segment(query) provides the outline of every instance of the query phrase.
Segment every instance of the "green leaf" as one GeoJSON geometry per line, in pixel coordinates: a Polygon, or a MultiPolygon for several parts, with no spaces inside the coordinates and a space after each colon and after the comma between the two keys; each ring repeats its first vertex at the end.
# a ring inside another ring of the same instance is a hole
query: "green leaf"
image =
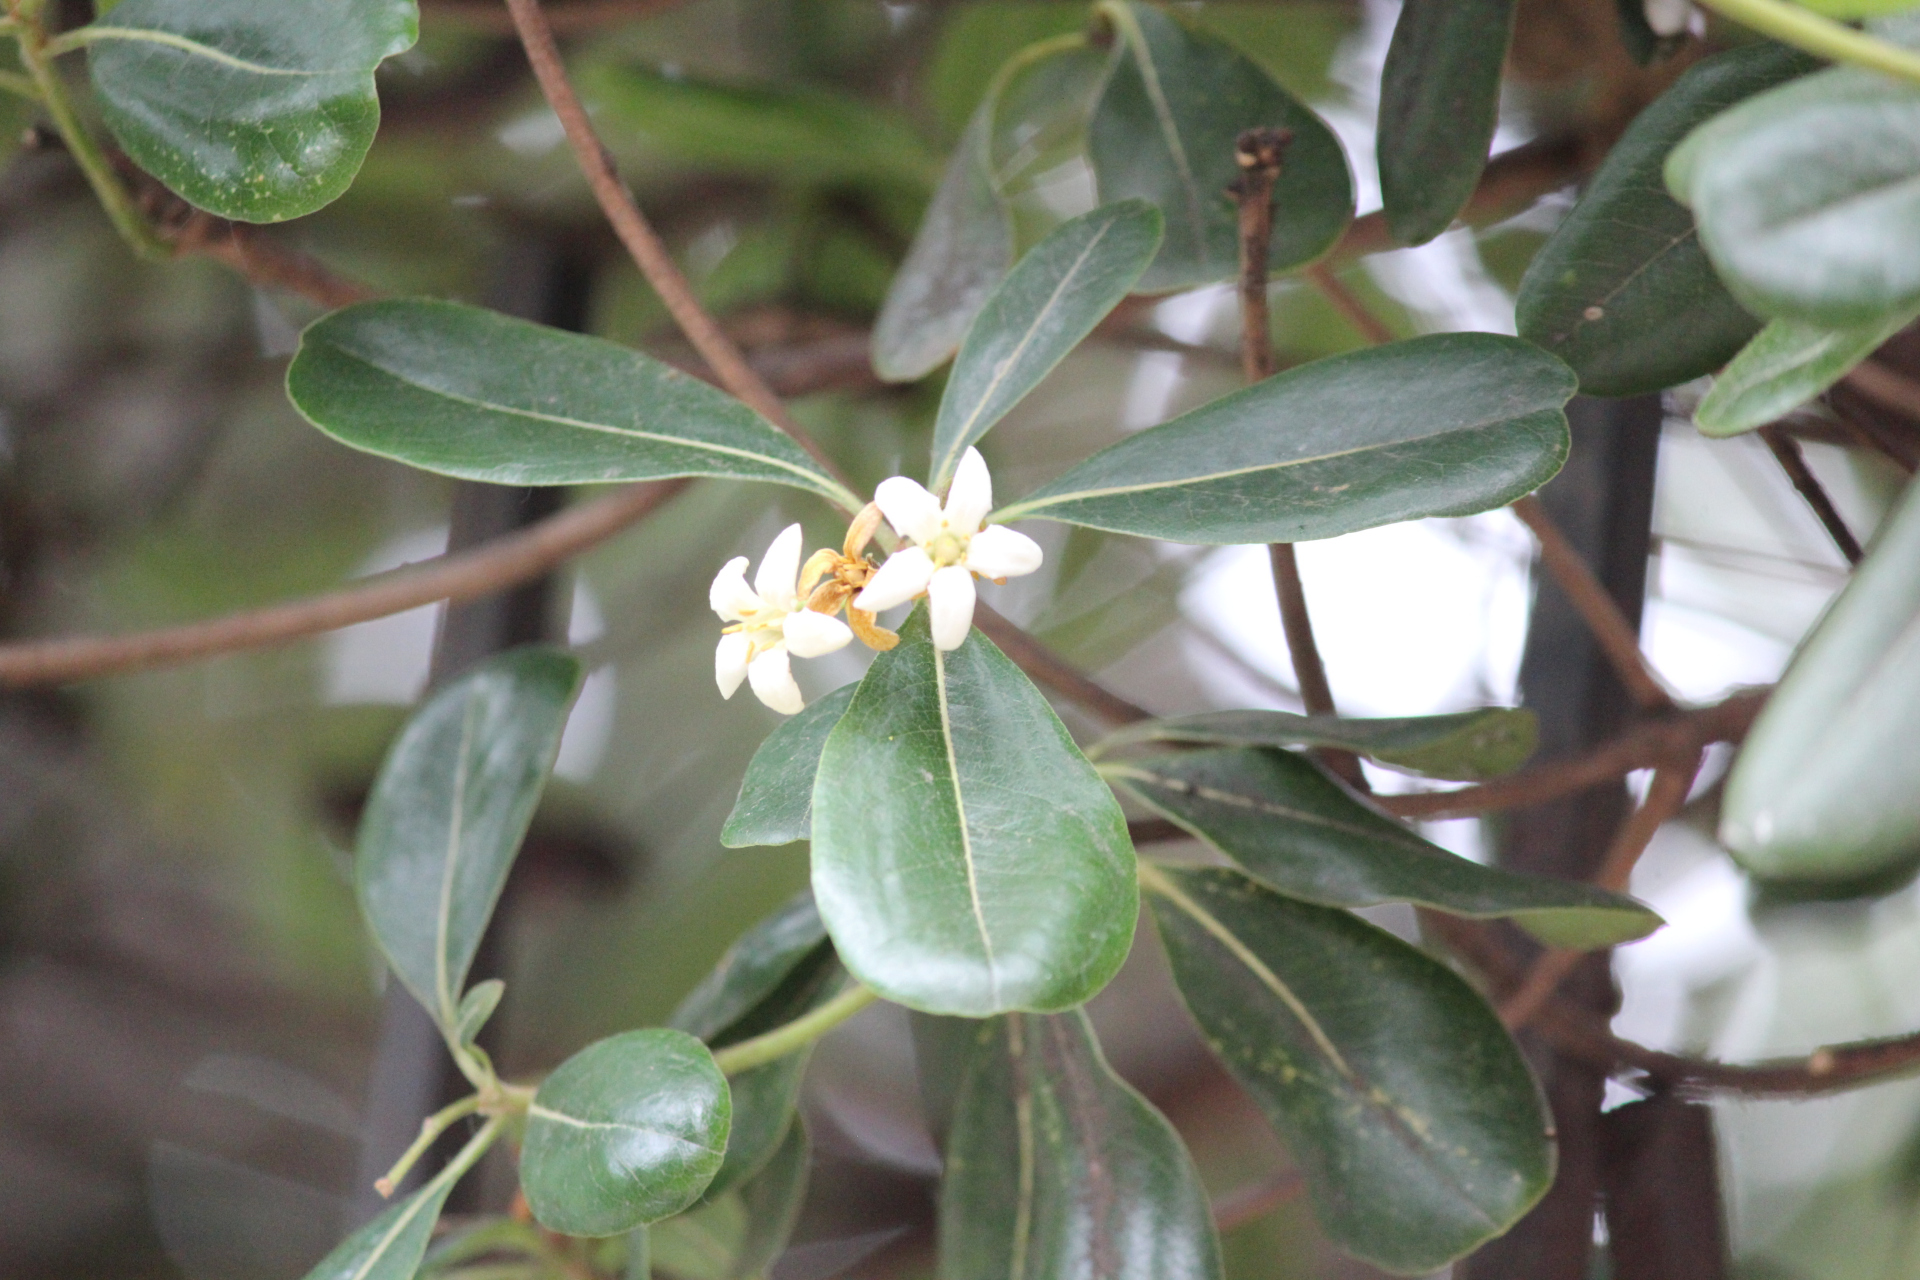
{"type": "Polygon", "coordinates": [[[344,193],[361,167],[380,121],[373,72],[381,61],[414,45],[419,17],[411,0],[126,0],[105,21],[81,30],[102,118],[131,159],[193,204],[226,218],[255,222],[281,221],[315,211],[344,193]]]}
{"type": "MultiPolygon", "coordinates": [[[[668,1025],[704,1039],[712,1048],[721,1048],[764,1033],[802,1016],[842,991],[845,976],[808,892],[802,894],[748,931],[674,1013],[668,1025]]],[[[773,1156],[794,1115],[809,1053],[804,1051],[737,1074],[730,1081],[734,1117],[725,1160],[705,1194],[709,1200],[754,1175],[773,1156]]]]}
{"type": "Polygon", "coordinates": [[[1394,239],[1405,246],[1426,243],[1447,229],[1473,194],[1487,160],[1497,122],[1501,73],[1513,32],[1515,0],[1404,0],[1384,63],[1376,147],[1385,215],[1394,239]]]}
{"type": "Polygon", "coordinates": [[[1828,17],[1839,19],[1852,19],[1876,17],[1898,13],[1920,7],[1920,0],[1795,0],[1803,7],[1828,17]]]}
{"type": "Polygon", "coordinates": [[[1711,390],[1695,410],[1695,424],[1705,435],[1724,438],[1770,424],[1818,396],[1914,319],[1914,312],[1900,312],[1891,318],[1850,329],[1835,329],[1780,319],[1768,323],[1715,379],[1711,390]]]}
{"type": "Polygon", "coordinates": [[[1298,902],[1273,893],[1233,870],[1142,867],[1142,880],[1183,998],[1209,1044],[1263,1109],[1306,1177],[1315,1216],[1328,1236],[1350,1253],[1393,1272],[1431,1272],[1506,1230],[1540,1198],[1552,1180],[1553,1150],[1543,1099],[1513,1041],[1481,998],[1443,963],[1343,911],[1298,902]]]}
{"type": "Polygon", "coordinates": [[[655,1028],[628,1032],[599,1041],[571,1057],[543,1081],[529,1108],[520,1169],[523,1190],[534,1216],[549,1229],[572,1235],[609,1237],[681,1212],[698,1199],[721,1165],[728,1139],[731,1109],[727,1084],[704,1044],[681,1031],[655,1028]]]}
{"type": "Polygon", "coordinates": [[[996,98],[992,93],[980,104],[958,143],[906,256],[893,280],[875,322],[872,337],[872,363],[883,380],[902,382],[924,377],[954,353],[993,288],[1014,261],[1014,235],[1011,209],[1000,191],[991,156],[996,98]]]}
{"type": "Polygon", "coordinates": [[[1800,51],[1763,41],[1716,55],[1691,68],[1632,122],[1593,177],[1579,201],[1538,252],[1521,283],[1515,310],[1519,334],[1570,363],[1587,394],[1617,396],[1651,393],[1712,372],[1732,357],[1760,326],[1722,284],[1699,241],[1692,214],[1665,191],[1660,173],[1667,156],[1692,129],[1733,104],[1804,73],[1817,64],[1800,51]]]}
{"type": "Polygon", "coordinates": [[[499,979],[490,979],[477,984],[464,995],[459,1003],[453,1036],[456,1042],[463,1045],[472,1044],[496,1010],[504,993],[505,983],[499,979]]]}
{"type": "Polygon", "coordinates": [[[439,1216],[455,1180],[436,1178],[392,1205],[346,1238],[306,1275],[305,1280],[412,1280],[419,1268],[439,1216]]]}
{"type": "Polygon", "coordinates": [[[509,651],[451,679],[416,710],[390,749],[363,813],[357,840],[356,881],[362,911],[395,974],[450,1038],[458,1035],[464,980],[552,768],[582,669],[574,658],[557,650],[535,647],[509,651]]]}
{"type": "Polygon", "coordinates": [[[847,968],[887,999],[927,1012],[979,1017],[1013,1010],[1056,1011],[1082,1003],[1112,978],[1129,949],[1138,907],[1133,853],[1118,804],[1027,677],[976,630],[952,653],[934,649],[923,607],[910,616],[897,647],[878,656],[827,743],[815,785],[812,881],[819,910],[847,968]]]}
{"type": "Polygon", "coordinates": [[[1089,153],[1102,203],[1138,196],[1158,206],[1166,217],[1166,235],[1159,255],[1139,284],[1141,292],[1166,292],[1235,278],[1239,269],[1238,213],[1226,189],[1237,180],[1236,139],[1245,128],[1288,128],[1294,136],[1275,189],[1270,269],[1283,272],[1321,257],[1340,237],[1353,216],[1353,190],[1345,155],[1337,138],[1318,116],[1278,85],[1263,68],[1212,36],[1188,29],[1159,9],[1133,0],[1103,0],[1095,11],[1112,24],[1123,47],[1089,125],[1089,153]]]}
{"type": "Polygon", "coordinates": [[[1506,504],[1541,485],[1558,471],[1571,444],[1563,407],[1576,388],[1573,375],[1562,362],[1517,339],[1488,334],[1456,333],[1429,336],[1323,359],[1275,376],[1112,445],[991,518],[997,521],[1042,517],[1118,532],[1192,543],[1246,543],[1319,539],[1427,516],[1470,514],[1506,504]]]}
{"type": "Polygon", "coordinates": [[[1106,205],[1061,225],[1032,249],[994,290],[969,331],[944,392],[934,431],[932,489],[943,492],[963,454],[1050,373],[1128,293],[1154,256],[1161,241],[1162,217],[1152,205],[1133,200],[1106,205]]]}
{"type": "Polygon", "coordinates": [[[940,1202],[939,1273],[943,1280],[1084,1280],[1216,1280],[1223,1273],[1208,1200],[1184,1145],[1167,1120],[1110,1069],[1083,1013],[1053,1016],[1014,1015],[981,1024],[948,1141],[940,1202]]]}
{"type": "Polygon", "coordinates": [[[483,309],[428,299],[401,299],[348,306],[308,326],[287,376],[288,395],[307,420],[343,444],[432,472],[504,485],[565,485],[689,476],[714,476],[788,484],[855,507],[860,505],[794,443],[742,403],[665,364],[610,342],[529,323],[483,309]]]}
{"type": "Polygon", "coordinates": [[[1763,315],[1840,328],[1869,325],[1897,311],[1920,309],[1920,240],[1911,231],[1920,215],[1920,153],[1910,143],[1920,132],[1920,88],[1864,69],[1836,68],[1816,73],[1747,100],[1696,129],[1667,160],[1666,177],[1673,194],[1693,208],[1703,244],[1725,282],[1749,308],[1763,315]]]}
{"type": "Polygon", "coordinates": [[[723,1196],[717,1196],[652,1228],[652,1260],[658,1270],[679,1280],[754,1280],[764,1277],[790,1237],[805,1197],[810,1149],[804,1126],[796,1117],[784,1135],[776,1153],[759,1175],[723,1196]]]}
{"type": "Polygon", "coordinates": [[[683,74],[667,75],[635,64],[601,64],[580,75],[580,87],[608,128],[643,137],[668,154],[703,171],[822,184],[876,182],[925,191],[938,173],[937,161],[906,122],[861,99],[806,85],[734,85],[706,82],[683,74]]]}
{"type": "Polygon", "coordinates": [[[1920,851],[1920,738],[1912,729],[1920,707],[1920,486],[1909,485],[1851,579],[1805,642],[1749,733],[1728,782],[1721,820],[1720,838],[1743,866],[1761,877],[1832,882],[1860,879],[1910,863],[1920,851]]]}
{"type": "Polygon", "coordinates": [[[1658,915],[1631,899],[1580,883],[1526,875],[1480,864],[1448,852],[1362,804],[1312,763],[1297,754],[1266,748],[1225,748],[1168,754],[1103,768],[1109,779],[1237,863],[1279,894],[1326,906],[1359,907],[1388,902],[1407,902],[1470,918],[1507,918],[1550,945],[1592,949],[1644,937],[1662,924],[1658,915]]]}
{"type": "Polygon", "coordinates": [[[1484,708],[1473,711],[1407,718],[1353,719],[1330,716],[1304,716],[1281,711],[1230,710],[1143,721],[1109,734],[1089,753],[1097,758],[1120,748],[1146,742],[1173,742],[1245,746],[1326,747],[1349,750],[1387,766],[1426,776],[1454,780],[1479,780],[1517,770],[1532,754],[1537,742],[1537,716],[1526,708],[1484,708]]]}
{"type": "Polygon", "coordinates": [[[723,826],[720,843],[730,848],[764,845],[781,845],[810,838],[813,784],[827,737],[851,703],[858,684],[850,684],[809,704],[802,712],[783,721],[760,745],[748,764],[734,808],[723,826]]]}

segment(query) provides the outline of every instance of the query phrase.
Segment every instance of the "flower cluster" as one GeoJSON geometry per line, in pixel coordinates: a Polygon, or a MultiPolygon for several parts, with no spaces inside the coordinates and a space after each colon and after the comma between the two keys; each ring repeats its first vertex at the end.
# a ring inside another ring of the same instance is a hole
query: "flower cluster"
{"type": "Polygon", "coordinates": [[[970,631],[976,596],[975,575],[1001,582],[1039,569],[1043,551],[1032,539],[1002,526],[982,526],[992,506],[991,478],[977,449],[967,448],[943,503],[919,483],[898,475],[880,483],[871,504],[854,519],[841,550],[822,549],[801,564],[802,530],[791,524],[768,547],[749,587],[746,556],[733,558],[719,571],[710,590],[710,605],[727,625],[716,653],[715,678],[723,697],[730,698],[744,681],[765,705],[783,714],[796,714],[805,704],[791,671],[790,656],[814,657],[837,651],[855,637],[876,650],[891,649],[898,637],[876,625],[875,614],[923,595],[928,597],[933,644],[944,651],[959,648],[970,631]],[[882,515],[906,544],[876,567],[864,554],[882,515]]]}

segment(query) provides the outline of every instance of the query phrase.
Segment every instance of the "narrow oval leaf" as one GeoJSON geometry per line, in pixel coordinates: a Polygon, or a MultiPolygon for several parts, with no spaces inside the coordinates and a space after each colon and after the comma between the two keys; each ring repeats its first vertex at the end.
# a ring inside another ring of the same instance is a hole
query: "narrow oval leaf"
{"type": "Polygon", "coordinates": [[[1420,717],[1367,719],[1299,715],[1280,711],[1230,710],[1143,721],[1120,729],[1100,741],[1090,753],[1095,758],[1144,741],[1271,747],[1330,747],[1352,751],[1384,765],[1415,774],[1451,780],[1477,780],[1512,772],[1531,756],[1537,743],[1537,716],[1527,708],[1484,708],[1472,711],[1420,717]]]}
{"type": "Polygon", "coordinates": [[[438,1177],[384,1210],[375,1218],[351,1234],[308,1273],[304,1280],[414,1280],[444,1205],[456,1179],[438,1177]]]}
{"type": "Polygon", "coordinates": [[[582,669],[574,658],[557,650],[535,647],[510,651],[453,678],[416,710],[388,752],[363,813],[357,839],[356,884],[362,911],[395,974],[450,1037],[459,1035],[461,988],[552,768],[582,669]]]}
{"type": "Polygon", "coordinates": [[[1133,287],[1157,252],[1163,224],[1158,210],[1140,200],[1111,203],[1060,225],[1028,253],[992,293],[968,333],[943,394],[934,431],[932,489],[943,493],[965,449],[977,441],[1068,355],[1133,287]]]}
{"type": "Polygon", "coordinates": [[[1077,1011],[1057,1016],[1012,1015],[980,1025],[948,1140],[939,1215],[939,1274],[942,1280],[1216,1280],[1223,1273],[1209,1203],[1187,1150],[1167,1120],[1107,1066],[1084,1014],[1077,1011]]]}
{"type": "Polygon", "coordinates": [[[472,1044],[496,1010],[504,993],[505,983],[499,979],[490,979],[477,984],[465,993],[458,1006],[454,1036],[455,1042],[463,1045],[472,1044]]]}
{"type": "Polygon", "coordinates": [[[952,653],[934,649],[923,607],[910,616],[898,647],[876,658],[844,718],[829,736],[815,785],[812,879],[819,910],[847,968],[884,997],[922,1011],[977,1017],[1018,1010],[1055,1011],[1081,1004],[1112,978],[1129,949],[1138,907],[1133,853],[1120,808],[1041,694],[977,629],[952,653]]]}
{"type": "Polygon", "coordinates": [[[414,0],[122,0],[103,21],[86,28],[91,76],[103,119],[132,160],[193,204],[226,218],[267,223],[308,214],[337,198],[350,186],[374,138],[380,115],[373,74],[380,62],[413,46],[419,20],[414,0]]]}
{"type": "Polygon", "coordinates": [[[991,94],[978,107],[956,147],[906,256],[892,282],[873,327],[872,366],[883,381],[917,381],[953,355],[993,288],[1013,264],[1014,240],[1011,208],[999,190],[990,152],[996,101],[991,94]]]}
{"type": "Polygon", "coordinates": [[[1763,877],[1831,882],[1864,878],[1912,861],[1920,852],[1920,739],[1912,730],[1920,708],[1920,486],[1909,485],[1848,584],[1804,643],[1741,748],[1728,783],[1721,821],[1720,838],[1745,868],[1763,877]]]}
{"type": "Polygon", "coordinates": [[[1435,1270],[1509,1228],[1543,1195],[1552,1179],[1554,1154],[1544,1102],[1516,1046],[1483,1000],[1446,965],[1347,913],[1275,895],[1232,869],[1143,868],[1142,878],[1182,996],[1211,1047],[1259,1104],[1307,1178],[1310,1200],[1323,1231],[1349,1253],[1392,1271],[1414,1275],[1435,1270]]]}
{"type": "Polygon", "coordinates": [[[1376,148],[1386,221],[1396,241],[1409,246],[1425,243],[1447,229],[1473,194],[1487,160],[1497,122],[1501,73],[1513,32],[1514,0],[1404,0],[1383,67],[1376,148]]]}
{"type": "Polygon", "coordinates": [[[1692,214],[1663,189],[1661,173],[1668,154],[1692,129],[1735,103],[1805,73],[1819,64],[1797,50],[1762,41],[1713,56],[1691,68],[1634,120],[1590,181],[1580,199],[1538,252],[1522,280],[1515,307],[1518,332],[1574,367],[1585,393],[1610,397],[1651,393],[1712,372],[1733,356],[1761,324],[1732,297],[1701,247],[1692,214]]]}
{"type": "Polygon", "coordinates": [[[827,737],[851,703],[858,684],[850,684],[809,704],[802,712],[783,721],[759,746],[749,763],[734,807],[722,828],[721,843],[728,848],[787,844],[810,837],[813,784],[827,737]]]}
{"type": "Polygon", "coordinates": [[[288,396],[309,422],[345,445],[440,474],[500,484],[561,485],[699,476],[765,481],[805,488],[838,503],[858,504],[795,443],[739,401],[658,361],[605,340],[561,331],[473,307],[424,298],[358,303],[309,325],[287,376],[288,396]]]}
{"type": "Polygon", "coordinates": [[[1563,407],[1576,388],[1573,374],[1561,361],[1518,339],[1477,332],[1431,335],[1312,362],[1230,395],[1112,445],[991,518],[1000,521],[1037,517],[1179,542],[1226,544],[1321,539],[1409,519],[1475,513],[1505,504],[1537,488],[1559,470],[1571,444],[1563,407]]]}
{"type": "MultiPolygon", "coordinates": [[[[710,1047],[721,1048],[764,1033],[801,1016],[841,993],[846,978],[808,892],[802,894],[748,931],[676,1011],[668,1025],[701,1037],[710,1047]]],[[[725,1160],[704,1195],[708,1201],[756,1174],[770,1160],[793,1119],[809,1054],[805,1050],[735,1075],[730,1081],[734,1117],[725,1160]]]]}
{"type": "Polygon", "coordinates": [[[1727,437],[1768,425],[1820,395],[1916,317],[1909,311],[1885,320],[1850,329],[1833,329],[1790,320],[1776,320],[1767,324],[1714,380],[1712,388],[1696,408],[1695,423],[1702,433],[1714,437],[1727,437]]]}
{"type": "Polygon", "coordinates": [[[1327,906],[1358,907],[1388,902],[1407,902],[1470,918],[1508,918],[1551,945],[1590,949],[1642,938],[1661,926],[1660,917],[1634,900],[1581,883],[1527,875],[1479,864],[1433,845],[1390,818],[1365,807],[1312,763],[1297,754],[1264,748],[1227,748],[1169,754],[1103,768],[1105,776],[1284,895],[1327,906]]]}
{"type": "Polygon", "coordinates": [[[1911,233],[1920,212],[1920,152],[1910,144],[1920,133],[1920,88],[1864,69],[1837,68],[1815,73],[1750,99],[1696,129],[1667,161],[1668,186],[1694,210],[1703,243],[1723,279],[1750,308],[1764,315],[1841,328],[1870,324],[1896,311],[1920,308],[1920,240],[1911,233]]]}
{"type": "Polygon", "coordinates": [[[599,1041],[571,1057],[543,1081],[529,1108],[520,1168],[522,1186],[533,1215],[548,1229],[579,1236],[611,1236],[683,1211],[697,1200],[721,1165],[728,1139],[731,1110],[727,1083],[704,1045],[681,1031],[655,1028],[628,1032],[599,1041]]]}
{"type": "Polygon", "coordinates": [[[1216,38],[1187,28],[1157,8],[1132,0],[1105,0],[1096,11],[1112,23],[1123,47],[1090,122],[1088,146],[1101,202],[1138,197],[1158,206],[1167,220],[1161,251],[1138,285],[1141,292],[1165,292],[1233,279],[1239,271],[1238,213],[1227,190],[1239,178],[1235,140],[1248,127],[1289,129],[1294,136],[1275,187],[1270,268],[1279,273],[1317,259],[1338,240],[1353,216],[1352,180],[1340,141],[1317,115],[1278,85],[1263,68],[1216,38]]]}

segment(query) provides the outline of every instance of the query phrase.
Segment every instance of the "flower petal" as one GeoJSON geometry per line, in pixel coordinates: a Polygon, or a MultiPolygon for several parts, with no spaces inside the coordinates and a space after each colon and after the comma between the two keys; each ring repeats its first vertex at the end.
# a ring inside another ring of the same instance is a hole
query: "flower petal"
{"type": "Polygon", "coordinates": [[[877,613],[912,599],[925,590],[934,573],[932,560],[924,549],[917,545],[893,553],[879,568],[853,602],[853,606],[868,612],[877,613]]]}
{"type": "Polygon", "coordinates": [[[723,698],[730,699],[748,674],[751,643],[745,634],[736,632],[722,637],[717,647],[715,661],[715,680],[723,698]]]}
{"type": "Polygon", "coordinates": [[[1022,576],[1036,571],[1043,563],[1043,550],[1033,539],[1002,525],[993,525],[981,530],[971,538],[964,561],[965,567],[981,576],[994,579],[1022,576]]]}
{"type": "Polygon", "coordinates": [[[793,655],[804,658],[816,657],[839,650],[851,641],[853,633],[847,625],[838,618],[816,611],[803,609],[788,615],[783,621],[783,631],[787,646],[793,655]]]}
{"type": "Polygon", "coordinates": [[[710,585],[709,605],[724,622],[739,622],[762,607],[762,601],[746,583],[745,572],[748,561],[746,557],[735,557],[727,562],[710,585]]]}
{"type": "Polygon", "coordinates": [[[804,709],[804,699],[791,673],[788,651],[784,644],[778,644],[753,659],[746,670],[752,691],[763,704],[784,715],[793,715],[804,709]]]}
{"type": "Polygon", "coordinates": [[[768,605],[787,612],[797,607],[797,584],[803,547],[803,533],[800,525],[796,522],[783,530],[772,542],[763,556],[755,576],[755,589],[762,600],[768,605]]]}
{"type": "Polygon", "coordinates": [[[991,478],[984,460],[976,448],[970,446],[963,455],[948,491],[943,513],[948,531],[965,538],[978,532],[985,517],[993,506],[991,478]]]}
{"type": "Polygon", "coordinates": [[[941,531],[941,509],[939,501],[925,488],[907,477],[895,476],[881,482],[876,488],[874,500],[898,534],[921,544],[932,541],[941,531]]]}
{"type": "Polygon", "coordinates": [[[976,595],[972,572],[961,566],[955,565],[942,568],[934,573],[928,587],[928,593],[932,639],[937,649],[950,651],[959,647],[966,639],[971,627],[976,595]]]}

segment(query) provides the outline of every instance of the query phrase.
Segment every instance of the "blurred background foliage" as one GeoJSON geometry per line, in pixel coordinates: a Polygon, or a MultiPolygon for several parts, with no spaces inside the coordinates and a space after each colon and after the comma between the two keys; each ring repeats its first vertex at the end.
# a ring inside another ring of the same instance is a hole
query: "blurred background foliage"
{"type": "MultiPolygon", "coordinates": [[[[294,646],[63,690],[0,699],[0,1269],[11,1276],[293,1280],[338,1237],[361,1165],[357,1133],[382,981],[345,875],[354,819],[387,742],[425,681],[437,615],[424,609],[294,646]]],[[[0,630],[13,637],[155,625],[281,599],[439,551],[447,535],[449,484],[333,446],[292,413],[279,380],[308,303],[258,291],[208,260],[144,266],[123,252],[65,156],[19,140],[28,115],[0,100],[0,630]]],[[[938,386],[882,387],[866,369],[866,332],[950,148],[992,75],[1016,48],[1085,23],[1085,6],[1036,0],[658,0],[567,27],[571,63],[621,167],[711,308],[791,393],[797,414],[863,485],[923,464],[938,386]]],[[[705,588],[714,566],[814,512],[775,491],[700,482],[659,515],[589,555],[551,594],[550,632],[583,645],[593,672],[508,898],[495,965],[509,980],[498,1053],[507,1074],[539,1071],[595,1036],[663,1018],[738,932],[806,883],[804,848],[723,850],[716,839],[747,758],[774,720],[752,700],[714,697],[705,588]]],[[[481,0],[428,0],[420,44],[381,71],[384,126],[350,194],[282,235],[381,291],[433,293],[514,310],[532,288],[569,290],[591,330],[686,363],[692,357],[598,218],[498,8],[481,0]]],[[[1646,858],[1635,887],[1677,924],[1621,956],[1625,1032],[1662,1047],[1756,1057],[1920,1025],[1920,925],[1911,888],[1824,904],[1758,899],[1714,846],[1710,785],[1646,858]]],[[[1663,444],[1646,638],[1656,666],[1690,700],[1770,679],[1845,574],[1836,552],[1755,441],[1704,443],[1680,417],[1663,444]]],[[[1506,513],[1380,530],[1301,550],[1336,695],[1358,714],[1412,714],[1514,699],[1532,547],[1506,513]]],[[[1052,527],[1046,571],[988,598],[1127,696],[1165,713],[1238,705],[1297,706],[1259,549],[1197,550],[1052,527]]],[[[1722,1103],[1723,1159],[1742,1274],[1757,1277],[1920,1276],[1920,1091],[1896,1083],[1817,1103],[1722,1103]]],[[[878,1008],[821,1045],[808,1085],[820,1166],[784,1280],[931,1274],[933,1149],[920,1124],[905,1019],[878,1008]]],[[[1231,300],[1206,290],[1122,310],[993,436],[994,472],[1012,493],[1115,438],[1237,385],[1231,300]]],[[[1188,1029],[1146,930],[1134,961],[1093,1010],[1111,1057],[1181,1128],[1216,1194],[1283,1168],[1284,1152],[1188,1029]]],[[[1567,186],[1677,67],[1638,68],[1618,45],[1612,0],[1523,2],[1497,150],[1564,142],[1567,186]]],[[[1371,99],[1395,9],[1373,0],[1182,5],[1322,111],[1348,144],[1364,211],[1376,206],[1371,99]]],[[[1396,332],[1512,328],[1511,291],[1569,197],[1531,194],[1426,247],[1337,263],[1344,282],[1396,332]]],[[[994,150],[1028,241],[1091,198],[1070,65],[1013,89],[994,150]]],[[[1297,1202],[1227,1235],[1235,1280],[1371,1275],[1323,1246],[1297,1202]]],[[[1286,364],[1358,346],[1362,336],[1316,292],[1290,280],[1274,286],[1274,335],[1286,364]]],[[[1899,477],[1872,457],[1816,440],[1808,452],[1856,530],[1870,530],[1899,477]]],[[[846,651],[803,672],[814,696],[859,674],[846,651]]],[[[1436,825],[1435,836],[1470,854],[1486,843],[1470,821],[1436,825]]]]}

